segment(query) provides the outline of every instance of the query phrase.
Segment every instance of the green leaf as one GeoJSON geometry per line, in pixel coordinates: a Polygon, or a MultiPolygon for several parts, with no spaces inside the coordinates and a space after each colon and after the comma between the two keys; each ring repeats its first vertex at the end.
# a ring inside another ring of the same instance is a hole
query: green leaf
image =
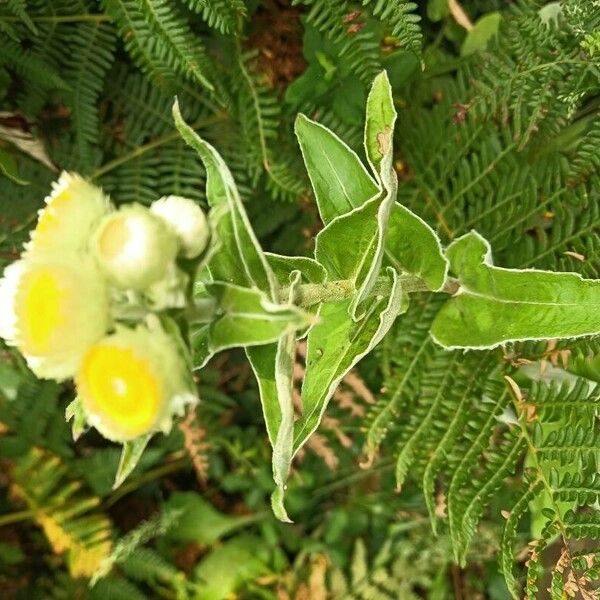
{"type": "Polygon", "coordinates": [[[475,24],[473,28],[468,33],[461,47],[461,56],[467,56],[481,50],[485,49],[492,38],[496,36],[498,32],[501,20],[501,14],[498,12],[492,12],[481,17],[475,24]]]}
{"type": "Polygon", "coordinates": [[[359,311],[359,303],[365,299],[370,291],[378,274],[382,259],[382,245],[391,198],[391,196],[384,198],[375,197],[362,206],[333,220],[317,235],[315,253],[317,260],[325,267],[329,280],[352,280],[357,291],[349,306],[349,310],[355,319],[360,319],[364,313],[364,310],[359,311]]]}
{"type": "Polygon", "coordinates": [[[237,588],[243,584],[269,572],[265,554],[261,549],[264,545],[263,539],[246,535],[234,537],[215,549],[211,553],[204,557],[194,570],[194,599],[199,600],[225,600],[232,597],[237,588]]]}
{"type": "Polygon", "coordinates": [[[366,265],[370,266],[376,247],[378,225],[377,220],[377,215],[381,205],[381,198],[377,197],[346,214],[336,218],[320,231],[316,238],[315,256],[317,260],[325,269],[330,280],[350,279],[356,281],[358,286],[366,265]]]}
{"type": "Polygon", "coordinates": [[[397,270],[421,277],[431,291],[438,291],[442,289],[447,278],[448,266],[439,238],[429,225],[414,213],[398,203],[394,203],[389,220],[386,242],[386,255],[389,261],[397,270]]]}
{"type": "Polygon", "coordinates": [[[449,11],[448,0],[428,0],[427,7],[427,15],[428,19],[434,22],[440,21],[449,15],[449,11]]]}
{"type": "Polygon", "coordinates": [[[265,256],[275,276],[280,287],[289,286],[290,281],[290,277],[293,271],[298,271],[301,275],[302,283],[321,283],[325,281],[327,273],[324,267],[314,259],[306,257],[293,257],[269,253],[267,252],[265,256]]]}
{"type": "Polygon", "coordinates": [[[70,402],[65,411],[65,419],[67,422],[73,419],[72,428],[72,437],[75,442],[85,430],[87,426],[87,420],[83,405],[79,397],[77,397],[72,401],[70,402]]]}
{"type": "MultiPolygon", "coordinates": [[[[272,506],[275,516],[283,522],[291,522],[285,509],[284,500],[286,485],[290,470],[293,451],[294,415],[293,392],[294,381],[293,377],[296,351],[296,330],[291,326],[279,339],[276,344],[247,348],[247,353],[258,381],[266,426],[273,449],[272,463],[273,477],[277,487],[272,496],[272,506]]],[[[295,301],[297,288],[300,284],[301,276],[299,271],[294,271],[290,276],[289,301],[291,306],[295,301]]]]}
{"type": "Polygon", "coordinates": [[[374,82],[368,99],[365,132],[365,147],[371,158],[371,164],[387,194],[384,200],[377,199],[377,193],[382,194],[369,175],[356,154],[332,132],[323,126],[300,115],[296,123],[296,131],[323,221],[328,225],[319,235],[323,247],[328,246],[318,258],[328,269],[334,278],[332,264],[339,258],[347,267],[337,270],[349,273],[346,277],[355,279],[359,292],[352,307],[353,314],[360,316],[359,305],[364,301],[380,271],[383,242],[389,262],[399,270],[422,277],[431,290],[438,291],[443,287],[447,273],[447,265],[438,236],[422,219],[398,203],[391,203],[395,198],[397,181],[392,166],[392,140],[396,114],[393,104],[391,89],[386,73],[382,72],[374,82]],[[346,244],[351,245],[366,244],[355,264],[353,254],[345,252],[346,244]],[[373,204],[363,212],[351,213],[355,209],[365,207],[370,200],[373,204]],[[349,220],[331,224],[335,219],[343,216],[349,220]]]}
{"type": "Polygon", "coordinates": [[[261,345],[274,342],[289,328],[298,329],[309,325],[312,321],[312,316],[291,305],[274,303],[264,294],[257,290],[219,282],[205,283],[205,289],[217,302],[217,318],[205,326],[194,331],[192,335],[192,344],[194,348],[194,361],[196,368],[201,368],[214,353],[233,347],[261,345]]]}
{"type": "Polygon", "coordinates": [[[391,294],[387,297],[377,297],[373,302],[368,312],[360,322],[355,323],[349,314],[350,300],[321,305],[318,321],[309,332],[307,348],[306,371],[302,389],[302,417],[295,423],[294,442],[294,454],[300,449],[318,426],[329,400],[344,376],[355,364],[375,347],[387,332],[397,316],[406,310],[407,306],[406,298],[402,291],[399,278],[393,268],[388,268],[388,273],[391,279],[391,294]]]}
{"type": "Polygon", "coordinates": [[[397,176],[393,166],[393,143],[394,127],[397,116],[393,103],[392,91],[386,71],[383,71],[375,78],[367,100],[364,140],[367,158],[384,190],[384,197],[380,200],[373,223],[369,223],[370,228],[375,226],[369,250],[361,258],[360,270],[357,279],[357,292],[351,303],[350,310],[354,319],[359,320],[364,314],[364,304],[375,284],[381,270],[390,214],[396,198],[398,186],[397,176]]]}
{"type": "Polygon", "coordinates": [[[386,71],[382,71],[374,80],[367,100],[364,142],[367,159],[377,179],[387,188],[386,181],[392,169],[394,127],[397,116],[394,106],[391,86],[386,71]]]}
{"type": "Polygon", "coordinates": [[[141,457],[145,448],[153,435],[153,433],[149,433],[133,440],[124,442],[123,444],[121,456],[114,482],[113,489],[118,488],[135,468],[141,457]]]}
{"type": "Polygon", "coordinates": [[[431,333],[437,343],[447,348],[491,348],[509,341],[562,338],[571,338],[600,333],[600,280],[584,279],[576,273],[560,273],[536,270],[518,270],[493,267],[490,244],[476,232],[472,231],[452,243],[447,250],[451,269],[457,276],[461,286],[457,294],[445,304],[434,320],[431,333]]]}
{"type": "Polygon", "coordinates": [[[240,516],[234,517],[220,513],[207,501],[200,494],[193,492],[175,492],[168,498],[164,508],[165,512],[178,512],[177,521],[168,529],[167,538],[183,542],[210,545],[216,542],[223,537],[242,527],[261,519],[265,513],[240,516]]]}
{"type": "Polygon", "coordinates": [[[301,114],[296,119],[295,129],[309,177],[311,181],[321,218],[325,225],[335,218],[347,213],[380,193],[379,189],[363,165],[356,153],[331,131],[322,125],[301,114]]]}
{"type": "Polygon", "coordinates": [[[23,374],[14,366],[6,362],[0,363],[0,393],[7,399],[11,401],[16,400],[18,396],[19,389],[24,380],[23,374]]]}
{"type": "MultiPolygon", "coordinates": [[[[379,194],[343,215],[335,217],[317,237],[315,254],[318,261],[324,265],[331,279],[352,279],[357,291],[348,308],[354,319],[359,320],[365,313],[363,304],[373,287],[381,269],[388,220],[397,192],[397,178],[392,166],[393,144],[393,134],[396,117],[390,84],[385,70],[375,78],[367,100],[364,141],[367,158],[382,188],[379,194]]],[[[352,197],[354,189],[347,185],[346,192],[348,198],[352,197]]]]}
{"type": "Polygon", "coordinates": [[[204,164],[207,174],[206,191],[209,205],[219,212],[215,220],[217,236],[221,246],[217,248],[209,263],[209,271],[214,280],[227,282],[246,287],[256,287],[268,295],[271,300],[276,300],[276,281],[253,231],[242,203],[231,173],[219,153],[207,142],[203,139],[182,119],[177,100],[173,106],[173,114],[176,126],[185,142],[198,153],[204,164]]]}
{"type": "Polygon", "coordinates": [[[18,176],[18,171],[16,162],[13,156],[9,153],[5,151],[0,148],[0,172],[2,173],[14,183],[21,185],[27,185],[30,183],[22,179],[18,176]]]}

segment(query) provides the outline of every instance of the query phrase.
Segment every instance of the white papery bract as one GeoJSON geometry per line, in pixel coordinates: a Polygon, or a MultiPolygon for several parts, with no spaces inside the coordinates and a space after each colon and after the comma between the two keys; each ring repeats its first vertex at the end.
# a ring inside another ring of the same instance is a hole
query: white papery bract
{"type": "Polygon", "coordinates": [[[200,255],[207,247],[210,237],[209,226],[205,215],[201,208],[192,200],[172,195],[160,199],[152,204],[151,211],[166,222],[176,234],[181,245],[181,254],[187,258],[194,258],[200,255]]]}
{"type": "Polygon", "coordinates": [[[103,271],[113,285],[120,288],[142,291],[161,279],[166,275],[178,252],[177,238],[164,221],[142,206],[134,204],[126,206],[106,217],[100,225],[94,237],[93,244],[94,253],[103,271]]]}
{"type": "Polygon", "coordinates": [[[51,256],[62,257],[68,254],[80,255],[87,252],[93,232],[100,222],[111,210],[110,200],[100,189],[76,174],[63,172],[53,186],[52,192],[45,200],[46,206],[39,211],[36,228],[31,232],[31,240],[25,245],[26,253],[30,257],[46,259],[51,256]]]}

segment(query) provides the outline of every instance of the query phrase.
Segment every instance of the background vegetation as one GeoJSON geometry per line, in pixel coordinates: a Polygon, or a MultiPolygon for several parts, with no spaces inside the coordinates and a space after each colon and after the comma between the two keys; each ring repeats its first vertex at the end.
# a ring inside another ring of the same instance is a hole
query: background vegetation
{"type": "MultiPolygon", "coordinates": [[[[243,354],[232,352],[217,357],[197,376],[202,403],[168,437],[156,436],[130,479],[118,489],[111,489],[120,451],[92,432],[74,442],[63,412],[74,390],[34,379],[14,351],[3,347],[0,365],[0,591],[3,598],[120,599],[154,598],[318,600],[330,598],[506,599],[516,597],[594,598],[600,555],[592,540],[600,537],[597,408],[600,359],[595,341],[523,344],[480,353],[448,353],[434,346],[427,331],[440,303],[434,294],[423,294],[380,345],[340,387],[321,427],[300,457],[302,469],[291,476],[287,504],[295,525],[280,524],[271,513],[268,500],[272,489],[270,453],[253,376],[243,354]]],[[[360,152],[364,104],[370,82],[383,67],[389,71],[398,111],[396,169],[401,181],[399,200],[429,222],[446,243],[474,227],[491,241],[497,265],[571,270],[600,279],[600,115],[600,4],[597,0],[533,1],[373,0],[7,0],[0,4],[0,255],[2,267],[14,260],[59,170],[76,170],[101,185],[116,201],[148,203],[165,194],[180,194],[204,203],[204,170],[174,129],[170,109],[176,94],[187,121],[225,155],[265,249],[283,253],[306,253],[320,225],[291,125],[300,111],[331,127],[360,152]]]]}

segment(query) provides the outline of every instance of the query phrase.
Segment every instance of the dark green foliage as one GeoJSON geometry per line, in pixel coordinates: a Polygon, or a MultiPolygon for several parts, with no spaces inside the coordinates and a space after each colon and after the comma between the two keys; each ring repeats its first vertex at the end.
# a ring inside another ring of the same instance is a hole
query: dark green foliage
{"type": "MultiPolygon", "coordinates": [[[[204,204],[204,172],[193,151],[181,141],[172,123],[171,107],[176,94],[186,121],[220,150],[232,171],[256,229],[269,250],[302,253],[319,227],[291,125],[299,110],[327,125],[361,152],[362,110],[371,79],[384,67],[390,72],[398,114],[395,166],[400,178],[399,200],[434,227],[445,244],[474,228],[491,241],[495,262],[502,267],[557,269],[600,278],[600,42],[600,7],[588,0],[565,0],[561,16],[539,18],[545,2],[460,2],[470,19],[501,10],[499,36],[468,59],[459,57],[465,33],[439,3],[372,0],[297,0],[293,20],[286,11],[284,45],[303,39],[292,81],[284,87],[267,74],[283,57],[271,48],[253,45],[251,34],[259,16],[285,10],[277,2],[171,0],[11,0],[0,5],[0,148],[15,158],[24,187],[0,175],[0,261],[3,266],[16,257],[57,169],[76,169],[103,186],[117,202],[149,203],[166,194],[181,194],[204,204]],[[45,165],[15,146],[14,131],[27,132],[42,145],[52,162],[45,165]]],[[[249,543],[261,548],[251,569],[235,585],[243,598],[277,598],[277,587],[292,595],[315,581],[337,598],[452,597],[457,576],[467,597],[510,598],[508,590],[494,579],[497,561],[512,596],[564,595],[575,578],[583,588],[598,578],[600,525],[598,514],[600,442],[597,419],[598,340],[513,344],[490,352],[443,352],[430,340],[429,329],[442,301],[436,294],[422,294],[358,371],[376,398],[365,400],[344,382],[323,426],[303,456],[302,475],[291,475],[288,507],[297,525],[282,527],[269,516],[270,466],[256,390],[248,382],[245,363],[235,352],[200,374],[201,408],[192,425],[207,438],[208,483],[198,487],[179,432],[155,439],[123,494],[110,490],[119,454],[91,435],[73,444],[62,413],[73,392],[66,386],[36,381],[6,348],[1,362],[0,455],[15,468],[12,484],[29,473],[22,465],[42,451],[55,471],[43,471],[49,493],[39,501],[48,506],[60,486],[78,485],[98,503],[117,540],[134,541],[91,590],[48,560],[39,579],[25,590],[31,597],[92,598],[201,597],[203,581],[195,570],[220,547],[244,557],[249,543]],[[235,531],[199,550],[169,537],[168,527],[143,530],[149,513],[156,513],[175,489],[201,494],[224,514],[250,513],[258,518],[244,525],[253,535],[235,531]],[[362,448],[368,469],[357,470],[362,448]],[[123,518],[141,506],[133,524],[123,518]]],[[[58,564],[34,524],[28,525],[17,547],[31,544],[58,564]]],[[[6,496],[1,507],[9,515],[30,507],[6,496]]],[[[1,576],[14,580],[16,565],[1,576]]]]}

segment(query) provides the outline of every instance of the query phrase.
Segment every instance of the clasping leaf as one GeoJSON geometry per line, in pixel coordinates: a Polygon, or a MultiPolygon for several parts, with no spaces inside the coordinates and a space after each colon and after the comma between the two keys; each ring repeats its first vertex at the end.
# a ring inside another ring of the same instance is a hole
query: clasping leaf
{"type": "Polygon", "coordinates": [[[311,325],[313,317],[291,304],[278,304],[273,302],[263,293],[258,290],[220,282],[203,284],[207,294],[216,300],[217,314],[214,320],[192,332],[192,344],[194,348],[194,361],[197,368],[201,368],[214,353],[234,347],[261,345],[277,341],[290,327],[295,330],[311,325]]]}
{"type": "Polygon", "coordinates": [[[295,423],[294,438],[294,454],[300,449],[318,426],[329,401],[344,375],[381,341],[398,315],[405,311],[407,307],[406,297],[402,292],[400,280],[393,268],[387,268],[387,274],[391,281],[391,290],[388,296],[379,296],[374,298],[364,318],[356,324],[349,316],[350,300],[324,304],[320,306],[319,319],[309,332],[307,346],[306,373],[302,388],[302,417],[295,423]]]}
{"type": "Polygon", "coordinates": [[[209,271],[214,280],[223,281],[246,287],[256,287],[268,295],[272,301],[276,299],[276,281],[253,231],[240,198],[235,183],[227,166],[217,151],[207,142],[201,138],[197,134],[183,119],[176,101],[173,107],[173,113],[176,126],[186,143],[196,150],[203,162],[207,173],[206,191],[208,200],[212,209],[220,212],[215,226],[218,239],[221,245],[209,261],[209,271]]]}
{"type": "Polygon", "coordinates": [[[510,341],[570,338],[600,333],[600,280],[584,279],[576,273],[561,273],[536,270],[518,270],[494,267],[489,243],[476,232],[472,231],[452,243],[447,250],[452,270],[458,278],[461,286],[458,293],[444,305],[434,321],[431,333],[437,343],[447,348],[491,348],[510,341]]]}

